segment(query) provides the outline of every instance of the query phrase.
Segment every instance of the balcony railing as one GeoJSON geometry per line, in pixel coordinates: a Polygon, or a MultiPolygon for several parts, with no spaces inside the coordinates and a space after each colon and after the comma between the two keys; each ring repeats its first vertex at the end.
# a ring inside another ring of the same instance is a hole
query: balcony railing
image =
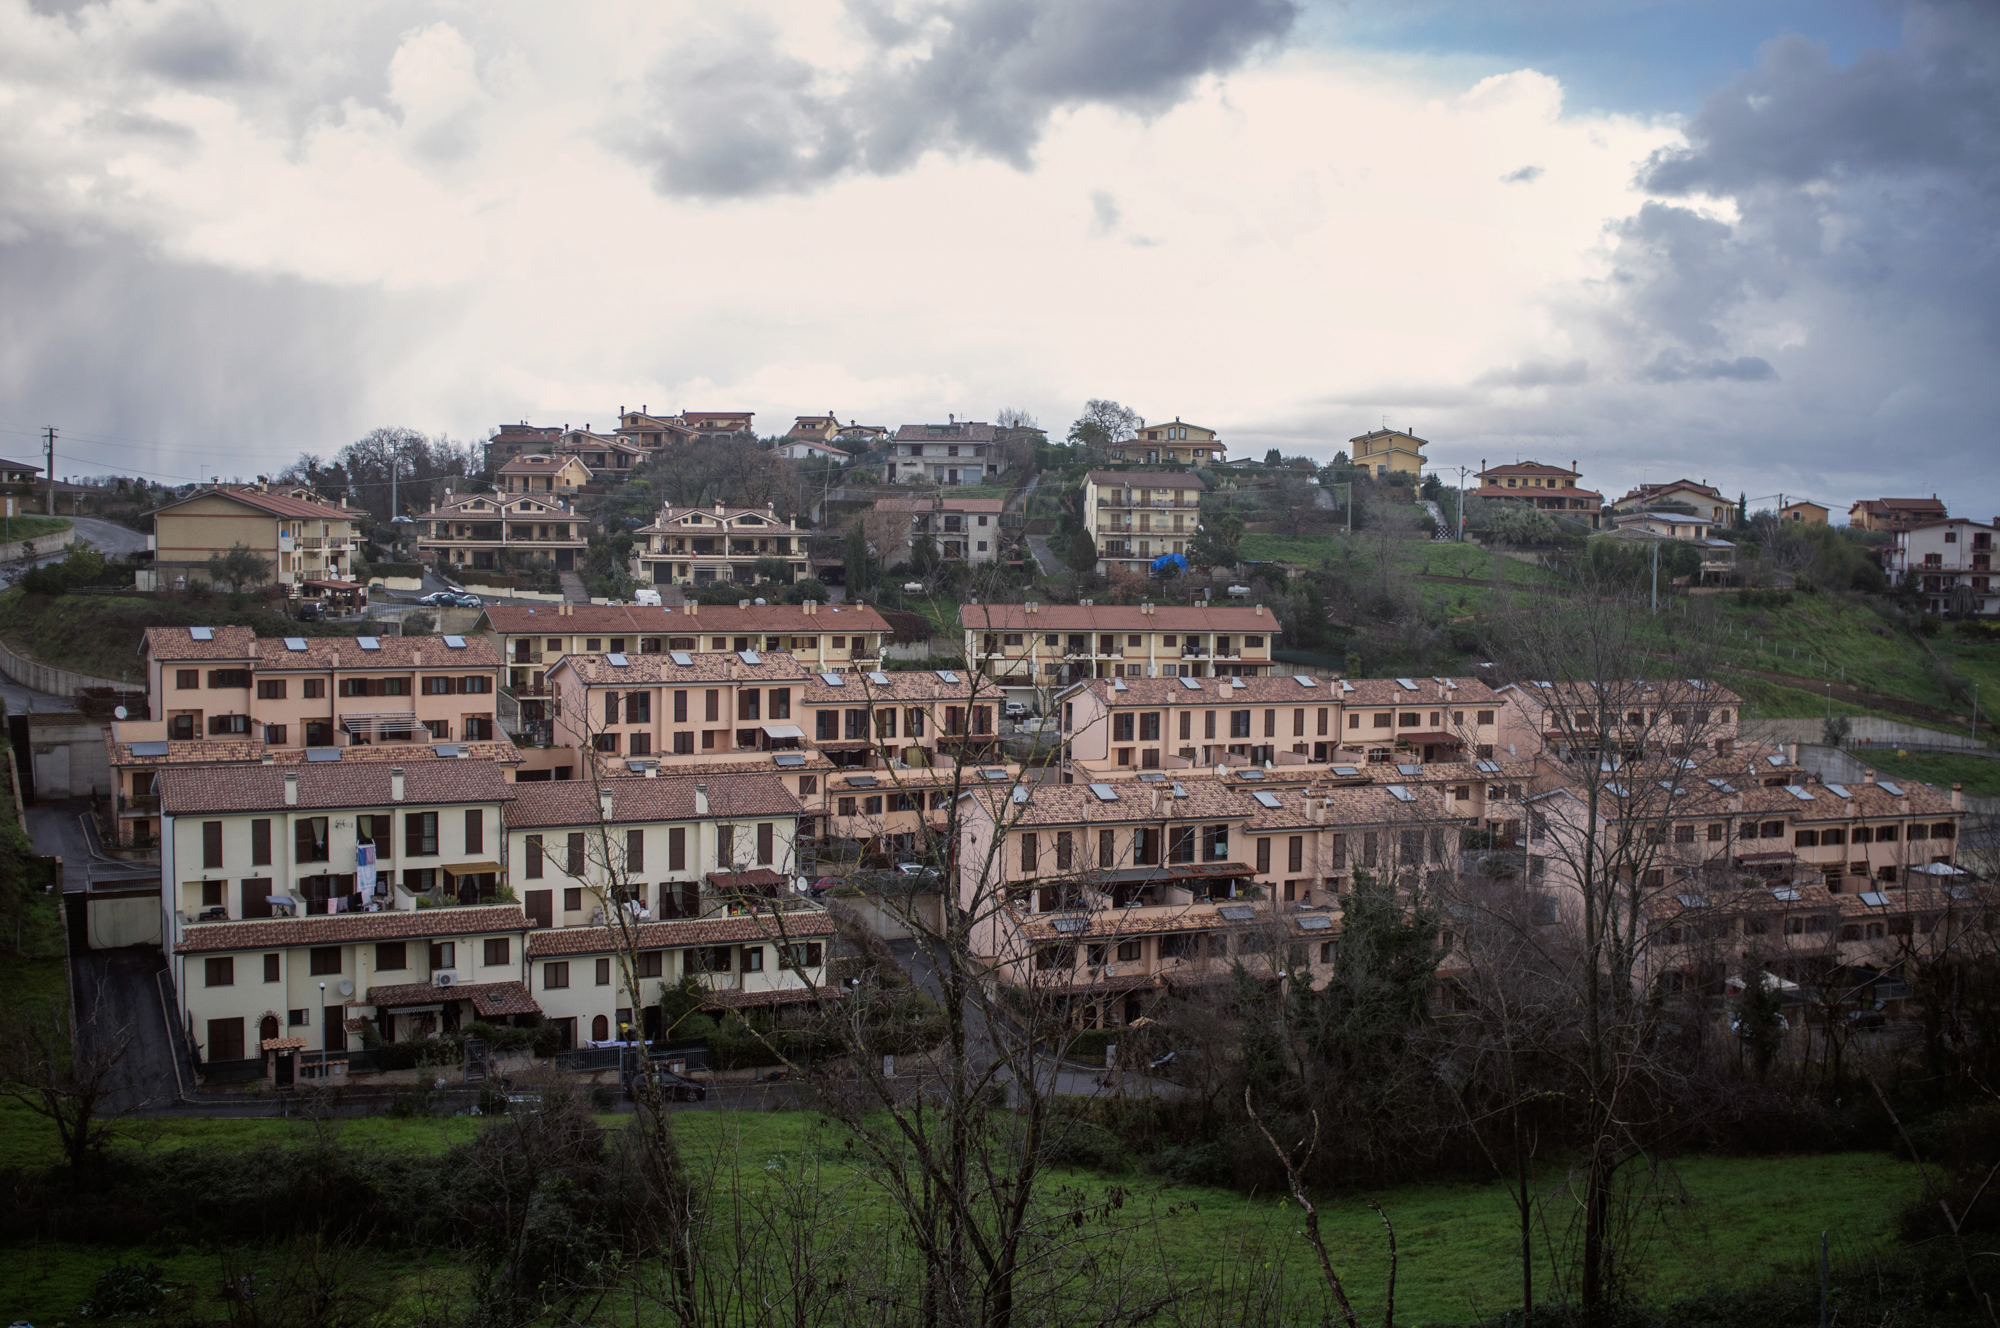
{"type": "Polygon", "coordinates": [[[120,793],[117,803],[117,811],[119,816],[148,816],[157,815],[159,811],[159,796],[155,794],[124,794],[120,793]]]}

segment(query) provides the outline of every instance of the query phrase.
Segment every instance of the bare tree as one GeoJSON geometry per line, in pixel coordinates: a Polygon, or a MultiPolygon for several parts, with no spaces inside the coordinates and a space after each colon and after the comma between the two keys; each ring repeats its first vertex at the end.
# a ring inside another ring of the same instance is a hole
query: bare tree
{"type": "Polygon", "coordinates": [[[131,1027],[112,1023],[103,1015],[104,999],[101,990],[91,1004],[91,1013],[74,1027],[63,1003],[51,1002],[26,1007],[10,1021],[0,1093],[50,1121],[56,1129],[65,1160],[80,1172],[115,1139],[123,1120],[148,1102],[127,1089],[121,1067],[136,1037],[131,1027]]]}

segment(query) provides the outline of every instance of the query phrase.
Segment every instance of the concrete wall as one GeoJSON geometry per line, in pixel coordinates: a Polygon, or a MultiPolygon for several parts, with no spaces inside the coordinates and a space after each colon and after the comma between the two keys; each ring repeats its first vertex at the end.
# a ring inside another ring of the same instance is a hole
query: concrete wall
{"type": "MultiPolygon", "coordinates": [[[[60,696],[74,696],[85,687],[106,687],[124,691],[143,684],[138,682],[96,677],[37,663],[19,656],[0,643],[0,670],[15,681],[34,690],[60,696]]],[[[135,679],[138,671],[135,657],[135,679]]]]}
{"type": "MultiPolygon", "coordinates": [[[[17,540],[0,544],[0,563],[8,563],[44,556],[59,548],[71,545],[78,538],[74,527],[30,540],[17,540]]],[[[27,513],[24,515],[39,515],[36,513],[27,513]]]]}
{"type": "Polygon", "coordinates": [[[29,716],[35,787],[38,800],[88,795],[111,791],[111,776],[101,723],[73,714],[36,714],[29,716]]]}
{"type": "MultiPolygon", "coordinates": [[[[1866,752],[1855,753],[1818,744],[1800,744],[1799,761],[1802,766],[1820,777],[1822,781],[1859,784],[1863,781],[1868,770],[1873,768],[1866,760],[1866,752]]],[[[1987,816],[2000,815],[2000,798],[1965,796],[1963,800],[1967,812],[1987,816]]],[[[1878,773],[1878,779],[1885,778],[1895,782],[1910,782],[1899,776],[1878,773]]],[[[1948,786],[1941,791],[1950,792],[1948,786]]]]}
{"type": "Polygon", "coordinates": [[[134,945],[161,945],[163,924],[158,892],[150,889],[109,894],[93,894],[87,898],[88,943],[91,949],[116,949],[134,945]]]}
{"type": "MultiPolygon", "coordinates": [[[[1890,748],[1905,747],[1935,747],[1961,749],[1986,750],[1987,744],[1968,735],[1875,717],[1850,717],[1851,730],[1847,747],[1869,746],[1890,748]]],[[[1824,735],[1823,720],[1814,719],[1745,719],[1741,725],[1741,735],[1745,740],[1779,744],[1791,742],[1820,744],[1824,735]]]]}

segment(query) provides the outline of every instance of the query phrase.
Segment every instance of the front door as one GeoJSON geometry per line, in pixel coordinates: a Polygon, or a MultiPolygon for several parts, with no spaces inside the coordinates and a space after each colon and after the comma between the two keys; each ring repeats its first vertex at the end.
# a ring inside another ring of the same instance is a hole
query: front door
{"type": "Polygon", "coordinates": [[[281,1088],[293,1086],[294,1081],[294,1059],[291,1051],[282,1051],[277,1054],[274,1078],[275,1086],[281,1088]]]}

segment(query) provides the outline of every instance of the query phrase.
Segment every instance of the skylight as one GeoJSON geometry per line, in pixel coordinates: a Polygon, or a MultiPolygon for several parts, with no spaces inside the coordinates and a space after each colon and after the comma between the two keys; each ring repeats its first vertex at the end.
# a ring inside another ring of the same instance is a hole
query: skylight
{"type": "Polygon", "coordinates": [[[1342,678],[1341,683],[1341,687],[1344,694],[1354,693],[1357,689],[1348,681],[1342,678]]]}
{"type": "Polygon", "coordinates": [[[1095,797],[1102,803],[1111,803],[1119,800],[1117,790],[1109,784],[1103,783],[1091,783],[1088,787],[1095,797]]]}
{"type": "Polygon", "coordinates": [[[1848,788],[1841,784],[1833,783],[1828,783],[1824,786],[1837,797],[1848,798],[1852,796],[1848,788]]]}
{"type": "Polygon", "coordinates": [[[1483,759],[1475,762],[1477,769],[1484,773],[1499,773],[1501,768],[1496,761],[1483,759]]]}
{"type": "Polygon", "coordinates": [[[1315,688],[1317,685],[1316,680],[1308,676],[1302,675],[1293,675],[1293,680],[1302,687],[1307,688],[1315,688]]]}
{"type": "Polygon", "coordinates": [[[1054,918],[1051,925],[1058,931],[1065,934],[1073,934],[1086,931],[1090,923],[1087,918],[1068,916],[1054,918]]]}
{"type": "Polygon", "coordinates": [[[1807,789],[1798,785],[1786,785],[1785,790],[1796,799],[1802,801],[1814,801],[1814,796],[1807,789]]]}
{"type": "Polygon", "coordinates": [[[1296,920],[1297,924],[1301,929],[1313,931],[1328,930],[1332,928],[1332,919],[1324,915],[1299,916],[1296,920]]]}
{"type": "Polygon", "coordinates": [[[1247,685],[1241,677],[1231,677],[1230,684],[1233,689],[1247,689],[1247,685]]]}
{"type": "Polygon", "coordinates": [[[935,670],[936,676],[941,680],[947,683],[956,684],[960,682],[958,675],[954,671],[948,670],[935,670]]]}
{"type": "Polygon", "coordinates": [[[1266,790],[1255,790],[1252,795],[1259,804],[1269,809],[1277,809],[1282,807],[1282,800],[1276,795],[1266,790]]]}
{"type": "Polygon", "coordinates": [[[1387,792],[1399,802],[1410,803],[1415,801],[1415,795],[1407,788],[1400,785],[1388,785],[1387,792]]]}
{"type": "Polygon", "coordinates": [[[1884,780],[1878,782],[1878,786],[1891,795],[1899,797],[1903,796],[1904,792],[1898,784],[1884,780]]]}
{"type": "Polygon", "coordinates": [[[197,641],[212,641],[214,637],[214,629],[210,627],[191,627],[189,630],[191,639],[197,641]]]}
{"type": "Polygon", "coordinates": [[[745,650],[738,653],[741,660],[745,665],[756,666],[761,665],[761,658],[757,652],[745,650]]]}
{"type": "Polygon", "coordinates": [[[293,652],[303,652],[308,650],[308,642],[306,638],[298,637],[285,637],[284,642],[287,650],[293,652]]]}
{"type": "Polygon", "coordinates": [[[1405,690],[1410,691],[1414,691],[1418,690],[1418,686],[1411,678],[1399,677],[1395,680],[1399,686],[1405,690]]]}
{"type": "Polygon", "coordinates": [[[1139,774],[1138,778],[1141,782],[1156,783],[1164,783],[1167,777],[1163,773],[1156,771],[1147,771],[1139,774]]]}
{"type": "Polygon", "coordinates": [[[1773,887],[1771,893],[1775,899],[1781,902],[1795,902],[1801,899],[1800,891],[1788,886],[1773,887]]]}
{"type": "Polygon", "coordinates": [[[466,638],[458,635],[446,635],[442,638],[447,649],[460,650],[467,648],[466,638]]]}
{"type": "Polygon", "coordinates": [[[311,763],[334,762],[341,760],[341,749],[336,747],[324,747],[322,748],[307,748],[306,753],[306,760],[311,763]]]}
{"type": "Polygon", "coordinates": [[[869,680],[873,685],[880,687],[886,687],[891,685],[889,675],[884,672],[877,671],[866,674],[869,680]]]}
{"type": "Polygon", "coordinates": [[[1245,905],[1232,905],[1218,908],[1218,916],[1226,921],[1235,922],[1246,922],[1254,920],[1256,913],[1255,908],[1245,905]]]}
{"type": "Polygon", "coordinates": [[[133,742],[130,746],[131,754],[135,757],[163,757],[170,754],[170,744],[166,741],[133,742]]]}
{"type": "Polygon", "coordinates": [[[379,651],[381,647],[380,638],[369,636],[357,637],[357,643],[363,651],[379,651]]]}
{"type": "Polygon", "coordinates": [[[1253,768],[1246,768],[1235,771],[1236,777],[1241,780],[1260,781],[1264,778],[1264,770],[1253,768]]]}
{"type": "Polygon", "coordinates": [[[1352,765],[1337,765],[1332,767],[1332,773],[1337,776],[1348,778],[1358,777],[1361,773],[1360,768],[1352,765]]]}
{"type": "Polygon", "coordinates": [[[845,781],[847,786],[859,788],[871,788],[877,785],[877,778],[872,775],[851,775],[845,781]]]}
{"type": "Polygon", "coordinates": [[[1178,680],[1182,687],[1186,690],[1198,692],[1202,690],[1202,684],[1194,678],[1186,676],[1182,676],[1178,680]]]}
{"type": "Polygon", "coordinates": [[[774,763],[781,767],[792,767],[803,766],[806,762],[807,758],[804,753],[794,752],[780,752],[773,754],[774,763]]]}
{"type": "Polygon", "coordinates": [[[1175,782],[1172,787],[1172,796],[1176,798],[1185,798],[1189,796],[1188,790],[1179,782],[1175,782]]]}
{"type": "Polygon", "coordinates": [[[462,747],[457,744],[439,744],[432,747],[435,755],[441,758],[454,759],[461,755],[462,747]]]}
{"type": "Polygon", "coordinates": [[[691,653],[684,651],[669,651],[669,657],[675,665],[685,667],[693,666],[693,659],[691,653]]]}
{"type": "Polygon", "coordinates": [[[1025,805],[1029,800],[1029,789],[1024,785],[1016,785],[1012,790],[1012,802],[1016,805],[1025,805]]]}
{"type": "Polygon", "coordinates": [[[1858,897],[1864,905],[1873,908],[1888,908],[1889,901],[1886,895],[1878,892],[1863,892],[1858,897]]]}
{"type": "Polygon", "coordinates": [[[624,668],[629,666],[629,658],[622,653],[610,653],[605,657],[610,666],[617,668],[624,668]]]}
{"type": "Polygon", "coordinates": [[[1002,782],[1011,778],[1004,768],[995,768],[984,768],[981,772],[986,780],[996,782],[1002,782]]]}
{"type": "Polygon", "coordinates": [[[844,687],[844,678],[841,674],[834,672],[821,672],[819,676],[822,682],[829,687],[844,687]]]}
{"type": "Polygon", "coordinates": [[[1398,763],[1397,768],[1400,774],[1413,777],[1421,776],[1424,768],[1420,763],[1398,763]]]}
{"type": "Polygon", "coordinates": [[[1129,689],[1122,678],[1113,678],[1112,685],[1115,692],[1123,693],[1128,691],[1129,689]]]}

